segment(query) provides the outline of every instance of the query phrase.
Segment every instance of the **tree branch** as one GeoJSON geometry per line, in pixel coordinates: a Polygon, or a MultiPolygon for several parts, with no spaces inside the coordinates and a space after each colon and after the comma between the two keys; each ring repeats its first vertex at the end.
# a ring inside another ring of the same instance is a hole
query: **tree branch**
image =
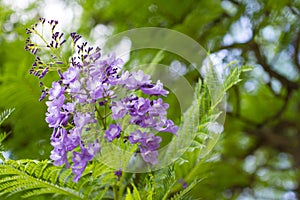
{"type": "Polygon", "coordinates": [[[299,86],[298,84],[287,79],[287,78],[276,72],[272,69],[271,68],[268,64],[265,57],[263,56],[261,52],[258,44],[254,41],[250,42],[250,48],[253,50],[258,61],[258,62],[269,75],[275,78],[281,82],[282,84],[282,85],[286,86],[287,90],[296,90],[300,87],[299,86]]]}
{"type": "Polygon", "coordinates": [[[294,48],[295,48],[295,52],[293,56],[294,63],[298,69],[299,71],[300,69],[300,63],[299,54],[300,38],[300,32],[299,30],[295,41],[294,48]]]}

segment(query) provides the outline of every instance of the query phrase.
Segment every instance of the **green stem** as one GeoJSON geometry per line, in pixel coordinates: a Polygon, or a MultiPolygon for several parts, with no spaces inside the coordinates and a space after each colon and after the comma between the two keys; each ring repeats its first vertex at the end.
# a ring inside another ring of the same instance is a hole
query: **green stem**
{"type": "Polygon", "coordinates": [[[116,189],[117,185],[115,185],[113,186],[114,200],[118,200],[117,191],[117,187],[116,189]]]}
{"type": "MultiPolygon", "coordinates": [[[[105,104],[104,109],[104,116],[108,115],[106,114],[107,110],[107,104],[105,104]]],[[[106,124],[107,120],[106,122],[106,117],[104,117],[104,129],[106,129],[106,124]]]]}
{"type": "Polygon", "coordinates": [[[103,120],[104,118],[102,116],[100,111],[96,105],[95,108],[96,106],[96,111],[98,115],[98,117],[97,117],[100,122],[101,120],[101,122],[103,126],[104,131],[106,129],[105,126],[106,128],[104,121],[103,120]]]}
{"type": "Polygon", "coordinates": [[[121,199],[123,195],[125,188],[126,187],[122,187],[123,183],[122,185],[124,178],[125,175],[124,172],[120,178],[119,182],[118,183],[119,186],[118,199],[121,199]]]}

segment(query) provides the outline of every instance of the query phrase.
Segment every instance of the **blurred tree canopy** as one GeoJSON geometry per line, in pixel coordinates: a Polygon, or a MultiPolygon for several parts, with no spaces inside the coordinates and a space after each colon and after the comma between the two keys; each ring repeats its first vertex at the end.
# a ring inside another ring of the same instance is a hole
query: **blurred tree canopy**
{"type": "MultiPolygon", "coordinates": [[[[12,132],[5,142],[13,158],[34,158],[41,159],[48,158],[50,150],[49,139],[51,132],[44,121],[45,106],[43,102],[38,102],[40,90],[38,81],[28,74],[33,57],[23,50],[26,37],[25,29],[40,16],[44,17],[47,7],[52,3],[51,7],[60,6],[71,9],[70,23],[67,28],[82,34],[87,41],[97,42],[100,36],[105,39],[108,35],[139,27],[163,27],[179,31],[199,42],[210,54],[216,68],[222,69],[226,63],[233,61],[254,66],[253,70],[245,75],[242,82],[229,92],[225,129],[214,158],[206,167],[198,171],[207,177],[199,184],[198,196],[203,199],[295,199],[300,198],[300,55],[300,0],[273,1],[269,0],[182,0],[149,0],[139,1],[129,0],[125,1],[117,0],[72,0],[40,1],[12,1],[0,1],[0,109],[17,108],[10,119],[3,128],[12,132]]],[[[186,78],[193,82],[198,79],[198,75],[185,63],[186,78]]],[[[182,63],[186,61],[171,57],[164,59],[165,64],[171,65],[174,61],[182,63]]],[[[146,58],[147,52],[134,57],[141,60],[146,58]]]]}

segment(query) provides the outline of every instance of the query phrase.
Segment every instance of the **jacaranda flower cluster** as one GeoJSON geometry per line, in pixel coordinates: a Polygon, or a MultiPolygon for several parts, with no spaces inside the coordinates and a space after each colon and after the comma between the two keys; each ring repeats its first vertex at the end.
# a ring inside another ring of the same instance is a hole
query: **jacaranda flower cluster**
{"type": "MultiPolygon", "coordinates": [[[[158,162],[158,151],[162,138],[154,134],[158,132],[168,132],[176,135],[178,128],[171,120],[166,118],[168,106],[159,96],[166,96],[168,92],[160,81],[153,83],[149,75],[144,74],[143,71],[131,72],[123,69],[124,62],[113,54],[102,57],[100,48],[89,47],[86,42],[78,45],[81,36],[75,33],[70,34],[75,51],[69,62],[64,63],[60,55],[55,54],[66,41],[63,37],[64,33],[55,32],[57,21],[48,21],[52,31],[51,41],[46,41],[37,30],[38,24],[27,30],[27,34],[38,36],[44,43],[43,47],[50,50],[52,60],[45,62],[37,55],[42,48],[40,44],[33,43],[30,36],[27,40],[26,49],[37,56],[30,72],[42,79],[50,71],[57,71],[60,80],[52,82],[52,87],[47,87],[42,83],[43,89],[41,99],[48,97],[47,104],[46,122],[53,130],[51,137],[51,144],[53,148],[50,158],[54,161],[54,165],[72,165],[72,170],[75,175],[74,182],[78,181],[87,165],[101,149],[101,142],[114,142],[114,140],[121,140],[137,146],[137,153],[140,153],[145,162],[154,165],[158,162]],[[135,127],[134,131],[126,131],[127,126],[135,127]]],[[[40,20],[42,27],[47,22],[44,18],[40,20]]]]}

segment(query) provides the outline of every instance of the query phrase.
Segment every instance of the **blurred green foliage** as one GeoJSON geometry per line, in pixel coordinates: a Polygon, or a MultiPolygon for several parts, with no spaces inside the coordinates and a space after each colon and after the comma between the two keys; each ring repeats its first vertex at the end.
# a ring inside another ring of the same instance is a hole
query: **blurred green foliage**
{"type": "Polygon", "coordinates": [[[2,24],[0,39],[0,46],[1,44],[0,55],[1,60],[0,63],[0,109],[4,110],[10,107],[14,107],[15,111],[12,117],[7,122],[5,125],[5,129],[12,129],[12,133],[7,140],[7,145],[12,152],[12,157],[19,158],[23,158],[27,157],[32,158],[47,158],[49,155],[50,147],[48,138],[51,132],[47,127],[44,121],[45,105],[38,101],[40,94],[39,82],[28,74],[33,59],[34,58],[24,51],[24,42],[26,38],[25,28],[36,19],[33,19],[23,22],[14,19],[17,15],[10,8],[2,3],[0,7],[5,12],[1,12],[1,20],[0,24],[2,24]]]}
{"type": "MultiPolygon", "coordinates": [[[[206,178],[197,185],[199,189],[196,194],[201,199],[298,199],[300,194],[300,93],[299,89],[300,81],[300,56],[299,52],[300,40],[300,0],[292,0],[275,1],[267,0],[215,0],[209,1],[201,0],[173,1],[169,0],[155,1],[86,0],[68,1],[57,0],[68,7],[76,5],[74,11],[77,15],[78,27],[69,23],[69,28],[80,33],[89,41],[97,41],[97,34],[91,34],[100,24],[100,31],[108,31],[107,35],[134,28],[149,26],[170,28],[186,34],[196,40],[213,56],[216,67],[222,67],[222,63],[227,63],[235,60],[255,66],[254,70],[244,75],[242,83],[232,89],[228,94],[228,112],[226,120],[225,132],[216,150],[216,155],[203,169],[199,169],[199,174],[205,174],[206,178]]],[[[35,2],[22,8],[22,14],[17,14],[15,8],[0,1],[0,11],[1,15],[0,24],[0,110],[12,107],[16,109],[9,120],[4,125],[5,132],[12,129],[12,133],[6,141],[6,145],[12,153],[12,157],[19,158],[47,158],[51,149],[49,143],[49,139],[51,132],[44,121],[45,105],[38,101],[40,93],[37,80],[27,74],[34,58],[23,50],[26,37],[24,29],[41,15],[42,3],[35,2]],[[27,13],[31,13],[29,18],[24,18],[27,13]]],[[[185,64],[187,70],[185,77],[191,82],[198,80],[199,76],[188,63],[177,57],[167,56],[161,62],[170,65],[173,60],[178,60],[185,64]]],[[[139,63],[146,62],[147,56],[154,57],[156,53],[148,52],[132,53],[130,63],[134,64],[133,60],[139,63]]]]}

